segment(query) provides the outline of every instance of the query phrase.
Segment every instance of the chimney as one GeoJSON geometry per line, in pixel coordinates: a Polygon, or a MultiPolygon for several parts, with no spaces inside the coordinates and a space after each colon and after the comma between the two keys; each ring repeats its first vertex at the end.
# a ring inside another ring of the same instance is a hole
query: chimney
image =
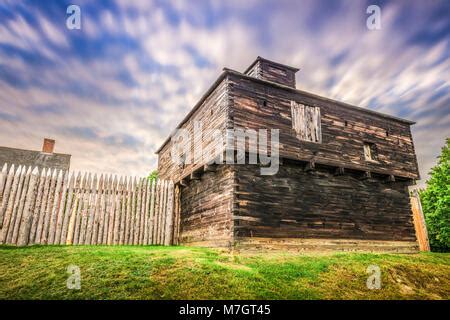
{"type": "Polygon", "coordinates": [[[295,73],[300,69],[293,67],[289,66],[263,58],[258,56],[256,60],[250,65],[244,73],[249,76],[264,80],[269,81],[294,88],[296,88],[295,73]]]}
{"type": "Polygon", "coordinates": [[[44,139],[42,150],[43,153],[53,153],[54,149],[55,141],[56,140],[45,138],[44,139]]]}

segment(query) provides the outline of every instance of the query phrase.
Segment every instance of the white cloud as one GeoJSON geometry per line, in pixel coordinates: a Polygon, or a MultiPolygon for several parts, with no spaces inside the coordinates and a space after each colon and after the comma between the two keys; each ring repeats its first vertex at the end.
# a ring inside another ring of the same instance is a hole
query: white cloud
{"type": "Polygon", "coordinates": [[[152,1],[116,1],[121,13],[101,8],[97,15],[87,9],[91,2],[82,3],[82,29],[78,34],[92,46],[103,44],[107,48],[96,57],[85,58],[78,55],[84,48],[74,46],[72,54],[66,56],[58,49],[70,47],[70,41],[54,22],[38,14],[39,29],[19,15],[0,24],[0,43],[50,59],[55,65],[43,67],[0,51],[0,66],[7,68],[27,86],[17,86],[0,76],[0,105],[4,114],[20,116],[21,122],[0,119],[0,138],[3,144],[26,148],[38,148],[44,135],[56,138],[58,151],[72,154],[72,167],[77,170],[144,175],[157,165],[153,152],[198,100],[219,74],[224,65],[241,71],[259,55],[301,68],[297,86],[301,89],[365,107],[377,100],[374,109],[418,121],[413,132],[422,175],[429,171],[446,137],[450,136],[450,117],[448,108],[450,61],[448,54],[450,40],[442,40],[426,46],[407,42],[411,37],[422,30],[425,22],[432,30],[442,30],[442,21],[427,22],[431,9],[420,6],[422,20],[418,19],[407,29],[397,27],[403,4],[390,3],[382,8],[382,31],[370,31],[365,27],[366,9],[362,3],[304,1],[300,4],[290,1],[247,1],[227,1],[199,2],[177,1],[169,4],[179,19],[174,23],[164,9],[152,1]],[[127,42],[102,43],[104,36],[120,37],[139,44],[127,50],[127,42]],[[219,20],[208,21],[204,6],[219,20]],[[123,74],[131,76],[128,82],[123,79],[123,74]],[[327,20],[321,14],[328,11],[327,20]],[[45,111],[36,112],[38,107],[45,111]]]}

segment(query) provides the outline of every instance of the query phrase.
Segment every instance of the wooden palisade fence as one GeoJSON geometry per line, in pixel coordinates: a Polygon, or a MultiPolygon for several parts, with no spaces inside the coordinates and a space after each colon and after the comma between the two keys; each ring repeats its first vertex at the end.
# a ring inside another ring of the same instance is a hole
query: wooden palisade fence
{"type": "Polygon", "coordinates": [[[109,175],[99,175],[88,173],[78,174],[45,168],[41,170],[11,165],[8,171],[6,163],[0,173],[0,243],[17,245],[48,244],[132,245],[141,245],[154,244],[169,245],[177,242],[178,218],[174,216],[176,202],[173,182],[160,180],[152,182],[146,178],[120,177],[109,175]]]}

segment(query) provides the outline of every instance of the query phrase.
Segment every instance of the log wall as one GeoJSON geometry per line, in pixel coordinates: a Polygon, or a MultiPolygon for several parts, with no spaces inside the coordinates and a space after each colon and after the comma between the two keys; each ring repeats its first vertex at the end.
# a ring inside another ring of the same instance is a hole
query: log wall
{"type": "Polygon", "coordinates": [[[280,168],[278,174],[271,176],[260,176],[258,165],[236,165],[236,173],[238,190],[236,194],[239,208],[234,219],[235,237],[288,238],[316,238],[415,241],[415,234],[406,182],[383,182],[379,176],[363,180],[358,172],[348,172],[343,175],[335,175],[331,168],[321,167],[308,171],[296,163],[285,162],[280,168]]]}
{"type": "Polygon", "coordinates": [[[295,88],[296,84],[295,73],[299,70],[296,68],[294,68],[271,61],[260,57],[258,57],[254,62],[244,73],[250,76],[272,82],[295,88]]]}
{"type": "Polygon", "coordinates": [[[270,84],[236,74],[230,74],[229,79],[230,85],[229,93],[232,103],[230,107],[230,114],[235,128],[259,129],[263,128],[280,130],[280,157],[301,160],[315,160],[322,163],[365,171],[369,171],[415,179],[419,178],[417,163],[409,124],[404,122],[381,116],[355,108],[347,107],[327,99],[270,84]],[[314,143],[300,140],[292,126],[291,101],[306,105],[320,108],[322,137],[322,143],[314,143]],[[365,161],[363,148],[364,142],[374,143],[377,147],[379,158],[375,161],[365,161]]]}
{"type": "Polygon", "coordinates": [[[220,165],[215,172],[205,172],[199,180],[191,180],[186,186],[181,189],[181,211],[180,234],[180,241],[182,244],[216,246],[228,246],[232,243],[233,227],[232,213],[234,194],[233,184],[234,180],[234,172],[232,167],[227,165],[220,165]]]}
{"type": "MultiPolygon", "coordinates": [[[[193,122],[200,120],[207,125],[205,129],[280,129],[280,172],[273,176],[260,176],[260,167],[253,165],[220,165],[215,172],[205,171],[205,162],[181,166],[174,164],[170,156],[172,144],[168,139],[160,149],[158,167],[161,177],[173,179],[179,188],[178,220],[179,224],[180,243],[217,246],[238,242],[254,243],[256,238],[263,242],[267,239],[335,239],[352,248],[354,241],[365,241],[364,245],[384,248],[393,244],[406,243],[406,251],[416,244],[407,187],[419,178],[417,162],[410,128],[411,122],[349,105],[295,89],[295,68],[271,63],[264,64],[264,58],[256,62],[244,74],[227,69],[178,127],[187,128],[193,137],[193,122]],[[322,134],[312,142],[303,141],[298,129],[293,124],[292,105],[302,105],[313,108],[320,117],[320,125],[315,126],[322,134]],[[364,144],[375,145],[376,159],[368,160],[364,157],[364,144]],[[290,72],[283,74],[267,66],[278,66],[290,72]]],[[[207,136],[193,142],[207,147],[211,142],[207,136]]]]}
{"type": "Polygon", "coordinates": [[[206,163],[204,161],[195,163],[194,158],[194,152],[196,147],[200,145],[202,150],[216,150],[219,154],[224,148],[224,144],[218,146],[212,135],[211,129],[217,129],[224,133],[226,128],[228,112],[228,100],[227,93],[228,84],[227,79],[223,79],[213,91],[189,118],[186,123],[182,124],[180,128],[187,130],[192,138],[191,141],[183,142],[179,145],[189,144],[191,152],[190,164],[180,165],[173,162],[171,156],[173,141],[168,141],[159,152],[158,163],[158,170],[159,176],[163,179],[170,179],[174,181],[178,181],[182,178],[189,174],[196,168],[206,163]],[[203,136],[197,137],[194,134],[194,128],[195,122],[202,123],[203,132],[203,136]]]}

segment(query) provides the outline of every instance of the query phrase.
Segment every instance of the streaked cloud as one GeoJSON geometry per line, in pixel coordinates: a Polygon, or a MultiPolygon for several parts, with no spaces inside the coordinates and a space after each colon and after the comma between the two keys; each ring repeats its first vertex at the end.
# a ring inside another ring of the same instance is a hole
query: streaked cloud
{"type": "Polygon", "coordinates": [[[194,105],[225,66],[242,71],[258,55],[302,68],[297,78],[298,88],[360,106],[417,121],[413,131],[422,177],[426,177],[450,131],[450,35],[450,2],[390,1],[257,1],[126,1],[120,0],[103,2],[77,1],[82,13],[82,30],[68,30],[65,25],[66,7],[74,2],[7,1],[0,5],[0,145],[36,149],[44,136],[57,139],[57,151],[72,154],[72,169],[125,174],[146,174],[157,165],[154,152],[175,126],[194,105]],[[381,7],[382,30],[371,31],[366,28],[366,6],[377,3],[381,7]]]}

